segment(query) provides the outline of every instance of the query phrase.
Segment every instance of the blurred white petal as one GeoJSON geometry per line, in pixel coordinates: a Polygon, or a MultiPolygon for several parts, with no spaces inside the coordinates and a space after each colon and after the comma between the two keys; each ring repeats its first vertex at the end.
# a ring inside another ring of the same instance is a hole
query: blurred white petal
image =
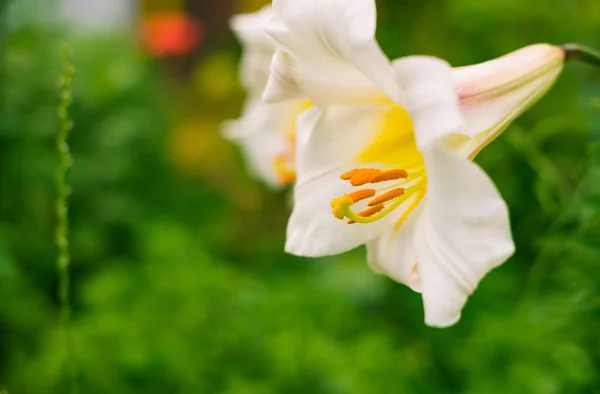
{"type": "Polygon", "coordinates": [[[242,44],[242,55],[240,71],[240,78],[243,85],[246,89],[255,94],[260,95],[265,88],[269,75],[269,68],[272,57],[275,51],[275,43],[271,37],[265,31],[266,26],[272,15],[271,7],[267,6],[259,11],[252,13],[234,15],[230,21],[230,27],[242,44]]]}
{"type": "Polygon", "coordinates": [[[271,104],[264,103],[260,98],[248,99],[241,116],[238,120],[225,122],[223,129],[223,136],[237,143],[241,148],[251,172],[257,177],[273,187],[280,187],[286,184],[285,180],[281,179],[281,175],[276,166],[275,160],[289,149],[293,149],[293,140],[290,140],[295,132],[295,122],[297,117],[306,105],[304,101],[293,101],[271,104]]]}

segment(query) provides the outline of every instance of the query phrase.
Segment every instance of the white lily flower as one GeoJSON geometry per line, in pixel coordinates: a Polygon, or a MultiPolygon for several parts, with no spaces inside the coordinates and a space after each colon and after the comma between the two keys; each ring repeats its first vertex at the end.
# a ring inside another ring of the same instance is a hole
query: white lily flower
{"type": "Polygon", "coordinates": [[[467,299],[487,272],[507,260],[514,251],[506,204],[488,176],[470,159],[513,119],[547,90],[560,71],[565,54],[556,47],[541,45],[483,64],[454,70],[443,60],[422,56],[405,57],[390,63],[375,41],[376,13],[374,0],[273,0],[275,15],[267,30],[278,43],[264,97],[271,100],[308,98],[318,106],[310,109],[299,118],[297,141],[297,178],[294,209],[288,224],[286,251],[302,256],[320,256],[340,253],[363,244],[367,244],[368,262],[372,268],[422,293],[427,325],[443,327],[456,323],[467,299]],[[532,53],[539,54],[539,59],[532,61],[532,53]]]}
{"type": "Polygon", "coordinates": [[[271,7],[265,7],[258,12],[236,15],[231,20],[231,27],[242,44],[244,52],[240,69],[240,79],[247,92],[248,97],[239,119],[226,121],[223,128],[223,136],[239,144],[253,174],[273,187],[277,187],[292,183],[295,179],[295,141],[296,119],[300,113],[312,105],[307,99],[300,99],[277,103],[265,103],[261,97],[269,75],[269,65],[275,50],[275,42],[265,31],[266,25],[272,14],[271,7]]]}

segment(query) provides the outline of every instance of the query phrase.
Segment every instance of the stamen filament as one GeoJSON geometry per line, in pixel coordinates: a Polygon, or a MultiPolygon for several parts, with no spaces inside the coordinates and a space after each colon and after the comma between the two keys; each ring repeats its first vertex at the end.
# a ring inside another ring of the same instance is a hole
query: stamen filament
{"type": "Polygon", "coordinates": [[[412,201],[400,218],[396,224],[395,229],[395,231],[397,231],[405,221],[413,210],[414,210],[423,198],[425,195],[426,188],[422,188],[422,189],[418,191],[414,201],[412,201]]]}
{"type": "MultiPolygon", "coordinates": [[[[384,209],[386,207],[382,204],[379,204],[379,205],[372,207],[358,213],[357,215],[361,217],[370,217],[374,215],[384,209]]],[[[352,224],[356,221],[350,220],[349,219],[348,224],[352,224]]]]}

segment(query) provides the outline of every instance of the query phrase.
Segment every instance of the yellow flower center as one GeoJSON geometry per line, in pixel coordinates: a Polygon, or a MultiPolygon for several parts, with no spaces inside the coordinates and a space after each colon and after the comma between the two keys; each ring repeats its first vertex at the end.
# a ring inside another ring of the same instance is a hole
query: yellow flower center
{"type": "Polygon", "coordinates": [[[286,136],[286,147],[283,152],[275,156],[273,163],[279,181],[282,185],[286,185],[294,183],[296,179],[295,156],[296,135],[295,130],[286,136]]]}
{"type": "Polygon", "coordinates": [[[359,223],[372,223],[386,216],[406,202],[406,208],[396,224],[398,228],[424,197],[426,190],[426,173],[423,158],[416,146],[412,121],[408,113],[403,108],[392,104],[377,127],[379,131],[373,142],[359,155],[358,160],[371,165],[380,165],[380,168],[358,168],[340,175],[341,180],[349,182],[355,190],[331,201],[332,212],[335,217],[341,220],[348,218],[348,224],[359,223]],[[353,208],[358,205],[362,205],[362,209],[358,212],[353,208]],[[363,189],[359,187],[369,185],[363,189]]]}
{"type": "Polygon", "coordinates": [[[296,157],[295,151],[296,145],[296,120],[301,113],[313,106],[312,102],[309,100],[303,100],[298,105],[290,117],[290,123],[287,127],[288,132],[286,134],[286,145],[282,152],[275,156],[273,160],[273,164],[279,181],[282,185],[288,185],[294,183],[296,179],[296,169],[295,165],[296,157]]]}

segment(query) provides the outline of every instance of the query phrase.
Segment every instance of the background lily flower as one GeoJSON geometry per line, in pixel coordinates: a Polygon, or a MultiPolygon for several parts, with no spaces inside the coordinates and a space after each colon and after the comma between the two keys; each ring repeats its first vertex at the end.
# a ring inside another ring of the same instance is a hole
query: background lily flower
{"type": "Polygon", "coordinates": [[[457,138],[471,138],[485,130],[472,130],[463,122],[450,66],[442,60],[424,56],[406,57],[390,63],[374,40],[376,12],[373,0],[343,1],[312,1],[277,0],[273,2],[275,15],[268,30],[278,43],[265,95],[272,99],[307,97],[318,106],[303,113],[298,122],[297,172],[298,177],[294,195],[295,205],[288,226],[287,251],[297,255],[318,256],[339,253],[367,243],[369,263],[373,269],[422,292],[426,323],[433,326],[447,326],[456,323],[468,296],[487,272],[505,261],[514,252],[506,204],[487,175],[451,143],[457,138]]]}
{"type": "Polygon", "coordinates": [[[266,7],[257,12],[233,16],[230,26],[242,44],[244,53],[242,58],[240,70],[240,79],[248,97],[239,119],[225,122],[223,129],[224,136],[238,143],[242,150],[249,166],[254,175],[275,187],[295,182],[295,139],[296,119],[299,114],[311,105],[306,99],[293,100],[280,103],[266,103],[260,98],[268,79],[270,62],[275,50],[275,42],[264,30],[272,13],[270,7],[266,7]]]}

